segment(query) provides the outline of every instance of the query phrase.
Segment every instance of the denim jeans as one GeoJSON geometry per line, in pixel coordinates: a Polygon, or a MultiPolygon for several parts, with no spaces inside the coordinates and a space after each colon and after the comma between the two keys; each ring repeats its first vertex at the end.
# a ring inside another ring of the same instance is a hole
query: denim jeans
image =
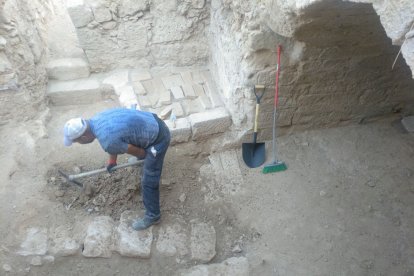
{"type": "Polygon", "coordinates": [[[160,218],[160,197],[159,188],[161,175],[163,166],[164,158],[169,146],[170,140],[170,133],[168,128],[162,120],[159,120],[160,126],[159,133],[159,137],[161,134],[163,138],[154,145],[150,146],[146,149],[146,156],[144,162],[143,171],[143,175],[141,180],[141,184],[142,196],[145,209],[145,217],[152,220],[156,220],[160,218]]]}

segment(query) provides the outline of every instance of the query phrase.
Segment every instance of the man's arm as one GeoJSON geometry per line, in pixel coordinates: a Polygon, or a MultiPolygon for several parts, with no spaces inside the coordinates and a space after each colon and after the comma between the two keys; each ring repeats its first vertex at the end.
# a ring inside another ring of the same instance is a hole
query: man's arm
{"type": "Polygon", "coordinates": [[[137,158],[141,159],[145,158],[146,153],[144,149],[139,147],[133,146],[135,145],[128,144],[128,146],[127,153],[137,157],[137,158]]]}

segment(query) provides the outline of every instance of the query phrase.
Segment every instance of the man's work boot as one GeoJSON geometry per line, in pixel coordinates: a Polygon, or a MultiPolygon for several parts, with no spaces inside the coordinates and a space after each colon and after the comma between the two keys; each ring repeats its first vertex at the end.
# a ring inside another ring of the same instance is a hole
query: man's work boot
{"type": "Polygon", "coordinates": [[[160,218],[154,219],[150,219],[146,217],[142,218],[140,218],[133,222],[132,227],[133,229],[137,231],[144,230],[150,227],[151,226],[159,223],[161,219],[160,218]]]}

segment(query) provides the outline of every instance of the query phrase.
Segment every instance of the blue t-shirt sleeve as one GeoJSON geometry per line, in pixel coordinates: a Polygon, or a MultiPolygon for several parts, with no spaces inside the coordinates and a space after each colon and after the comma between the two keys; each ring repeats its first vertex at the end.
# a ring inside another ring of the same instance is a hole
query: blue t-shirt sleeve
{"type": "Polygon", "coordinates": [[[127,143],[120,140],[116,140],[118,141],[113,141],[108,144],[104,150],[108,153],[111,154],[122,154],[126,153],[128,148],[128,144],[127,143]]]}

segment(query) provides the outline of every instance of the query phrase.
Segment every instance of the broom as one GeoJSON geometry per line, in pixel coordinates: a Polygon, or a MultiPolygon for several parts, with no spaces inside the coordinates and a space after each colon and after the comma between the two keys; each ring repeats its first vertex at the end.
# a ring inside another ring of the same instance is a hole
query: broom
{"type": "Polygon", "coordinates": [[[273,138],[272,142],[273,156],[273,161],[269,164],[265,165],[262,172],[265,174],[270,173],[283,171],[287,169],[287,167],[285,163],[281,161],[279,161],[277,157],[276,132],[276,119],[277,115],[278,95],[279,76],[280,68],[280,63],[281,47],[279,44],[278,48],[277,59],[277,69],[276,73],[275,92],[274,105],[273,122],[273,138]]]}

